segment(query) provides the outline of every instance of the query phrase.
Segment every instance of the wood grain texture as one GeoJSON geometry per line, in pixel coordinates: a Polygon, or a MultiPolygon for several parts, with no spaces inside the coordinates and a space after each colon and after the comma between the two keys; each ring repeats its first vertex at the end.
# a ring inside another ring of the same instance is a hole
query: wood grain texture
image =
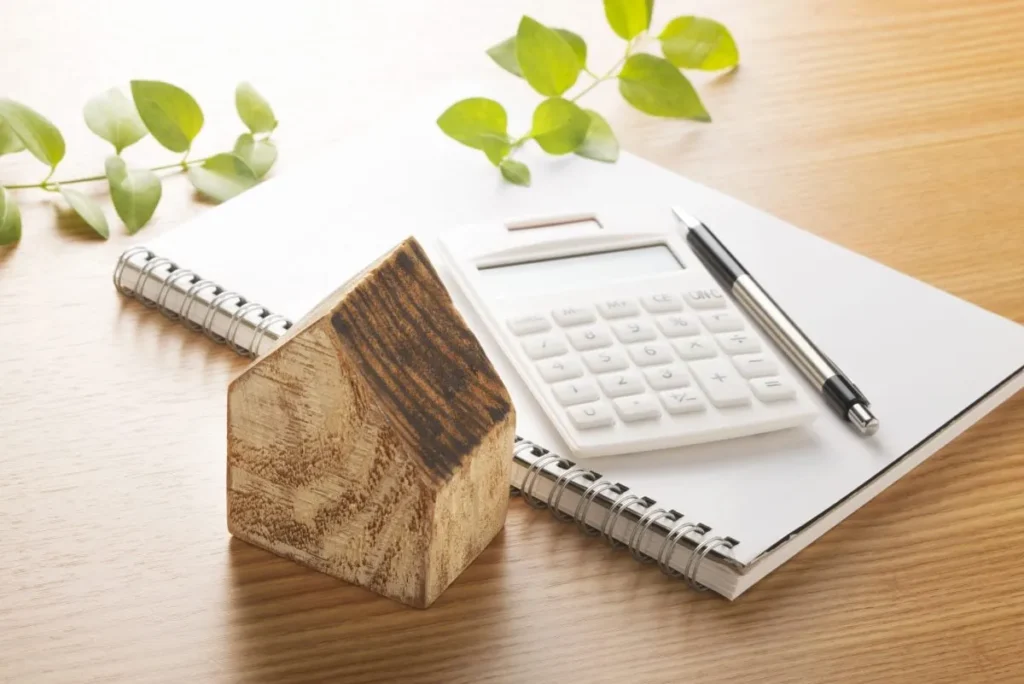
{"type": "Polygon", "coordinates": [[[228,390],[227,520],[232,535],[284,557],[415,607],[428,608],[497,535],[506,519],[515,416],[507,390],[458,311],[417,240],[408,238],[328,298],[269,354],[257,360],[232,381],[228,390]]]}
{"type": "MultiPolygon", "coordinates": [[[[624,682],[1020,682],[1024,671],[1024,397],[1016,397],[732,604],[694,593],[515,500],[502,533],[428,611],[414,611],[230,538],[223,526],[225,387],[246,362],[113,293],[108,276],[118,253],[206,210],[178,177],[167,182],[155,224],[129,239],[114,221],[108,244],[82,239],[53,196],[19,192],[26,227],[22,246],[0,253],[0,679],[23,682],[624,682]]],[[[693,12],[724,20],[737,37],[744,66],[734,74],[694,78],[715,123],[702,126],[649,119],[622,106],[612,85],[588,94],[629,150],[1023,324],[1024,241],[1021,237],[1024,173],[1024,6],[1015,0],[657,0],[654,22],[693,12]]],[[[196,156],[228,148],[239,131],[229,95],[237,79],[252,79],[276,107],[281,171],[299,166],[329,138],[351,135],[406,99],[461,75],[522,87],[482,53],[512,33],[521,13],[584,35],[596,70],[612,65],[622,44],[605,26],[599,2],[437,0],[429,3],[285,3],[267,11],[189,0],[163,6],[112,0],[99,12],[93,3],[6,3],[1,10],[0,91],[34,106],[63,128],[70,151],[57,176],[98,173],[107,148],[81,122],[81,106],[94,94],[131,78],[162,78],[188,87],[207,113],[196,156]]],[[[41,179],[46,169],[24,155],[0,158],[0,184],[41,179]]],[[[135,165],[172,162],[149,140],[125,153],[135,165]]],[[[309,191],[330,216],[331,180],[309,191]]],[[[360,230],[337,216],[324,229],[360,230]]]]}

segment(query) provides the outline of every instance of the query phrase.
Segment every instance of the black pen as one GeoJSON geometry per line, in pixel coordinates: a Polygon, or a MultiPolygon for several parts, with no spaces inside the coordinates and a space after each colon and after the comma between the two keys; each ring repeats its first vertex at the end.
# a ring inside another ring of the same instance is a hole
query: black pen
{"type": "Polygon", "coordinates": [[[754,279],[705,224],[677,208],[673,208],[673,213],[688,229],[686,239],[692,249],[713,274],[732,294],[761,327],[782,349],[786,355],[819,390],[830,407],[843,419],[851,423],[864,435],[871,435],[878,431],[879,422],[869,409],[870,403],[863,394],[826,355],[821,352],[754,279]]]}

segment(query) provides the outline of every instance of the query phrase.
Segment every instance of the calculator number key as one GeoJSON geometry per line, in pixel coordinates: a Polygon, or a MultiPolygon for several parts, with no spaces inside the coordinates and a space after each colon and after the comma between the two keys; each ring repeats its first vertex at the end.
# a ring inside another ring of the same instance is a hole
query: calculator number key
{"type": "Polygon", "coordinates": [[[714,287],[689,290],[683,294],[685,300],[693,309],[717,309],[726,307],[726,300],[725,296],[719,288],[714,287]]]}
{"type": "Polygon", "coordinates": [[[673,340],[672,345],[681,358],[688,361],[709,358],[717,355],[717,350],[714,343],[709,337],[703,336],[698,336],[673,340]]]}
{"type": "Polygon", "coordinates": [[[614,417],[610,409],[602,403],[589,403],[570,407],[567,412],[573,425],[578,429],[584,430],[589,429],[608,426],[614,424],[614,417]]]}
{"type": "Polygon", "coordinates": [[[639,366],[650,366],[667,364],[674,360],[671,351],[668,345],[662,342],[650,342],[650,343],[631,345],[628,349],[630,355],[634,362],[639,366]]]}
{"type": "Polygon", "coordinates": [[[559,358],[555,358],[542,361],[536,364],[538,371],[543,379],[547,382],[551,383],[581,377],[584,372],[582,365],[573,358],[559,358]]]}
{"type": "Polygon", "coordinates": [[[656,319],[657,325],[666,337],[673,338],[697,335],[700,331],[697,321],[694,317],[681,314],[671,315],[661,316],[656,319]]]}
{"type": "Polygon", "coordinates": [[[661,392],[659,398],[666,411],[671,414],[681,414],[701,412],[706,409],[706,405],[703,399],[696,390],[692,389],[679,389],[661,392]]]}
{"type": "Polygon", "coordinates": [[[795,390],[792,384],[788,381],[780,377],[764,377],[755,379],[750,381],[750,385],[755,395],[763,402],[771,402],[787,400],[791,399],[795,397],[795,390]]]}
{"type": "Polygon", "coordinates": [[[612,325],[613,331],[620,342],[627,343],[646,341],[655,339],[657,334],[653,326],[646,322],[638,320],[618,322],[612,325]]]}
{"type": "Polygon", "coordinates": [[[734,356],[732,360],[743,377],[748,379],[776,375],[778,371],[777,363],[772,359],[764,354],[746,354],[734,356]]]}
{"type": "Polygon", "coordinates": [[[759,340],[749,333],[740,332],[717,334],[716,339],[724,351],[731,355],[754,353],[759,352],[761,348],[759,340]]]}
{"type": "Polygon", "coordinates": [[[690,378],[689,373],[685,370],[681,364],[672,364],[672,365],[654,368],[645,369],[643,373],[649,385],[656,390],[664,390],[675,389],[688,386],[690,383],[690,378]]]}
{"type": "Polygon", "coordinates": [[[598,378],[600,385],[606,395],[613,398],[644,393],[644,388],[640,376],[633,371],[603,375],[598,378]]]}
{"type": "Polygon", "coordinates": [[[714,313],[704,314],[700,317],[704,325],[711,333],[724,333],[741,331],[744,327],[744,323],[741,317],[735,311],[720,311],[714,313]]]}
{"type": "Polygon", "coordinates": [[[554,319],[560,326],[568,327],[596,322],[596,316],[592,307],[586,306],[569,306],[556,308],[552,310],[552,315],[554,319]]]}
{"type": "Polygon", "coordinates": [[[697,381],[713,405],[719,408],[750,405],[750,394],[747,388],[747,382],[742,379],[734,368],[725,359],[710,359],[690,363],[689,367],[697,381]]]}
{"type": "Polygon", "coordinates": [[[611,346],[612,342],[611,336],[605,328],[596,326],[586,326],[588,327],[574,329],[567,332],[570,342],[575,349],[583,351],[611,346]]]}
{"type": "Polygon", "coordinates": [[[653,313],[675,312],[682,310],[682,304],[681,300],[677,295],[668,293],[657,293],[640,298],[643,306],[648,312],[653,313]]]}
{"type": "Polygon", "coordinates": [[[637,315],[640,312],[636,301],[631,299],[614,299],[597,303],[598,310],[603,317],[607,319],[613,319],[637,315]]]}
{"type": "Polygon", "coordinates": [[[552,327],[550,322],[545,316],[537,314],[532,314],[508,318],[507,324],[512,333],[516,335],[523,335],[549,331],[552,327]]]}
{"type": "Polygon", "coordinates": [[[590,379],[583,379],[581,380],[572,380],[555,384],[551,386],[555,396],[562,405],[568,406],[595,401],[600,397],[596,385],[590,379]]]}
{"type": "Polygon", "coordinates": [[[612,400],[616,411],[621,419],[625,422],[632,422],[657,418],[661,412],[657,404],[651,396],[647,395],[639,395],[612,400]]]}
{"type": "Polygon", "coordinates": [[[533,360],[538,360],[560,355],[565,354],[568,350],[564,340],[559,336],[552,334],[544,334],[525,339],[522,343],[522,347],[529,358],[533,360]]]}
{"type": "Polygon", "coordinates": [[[584,361],[588,369],[595,373],[604,373],[617,371],[626,369],[628,366],[628,361],[624,353],[615,349],[608,350],[600,350],[588,352],[582,355],[584,361]]]}

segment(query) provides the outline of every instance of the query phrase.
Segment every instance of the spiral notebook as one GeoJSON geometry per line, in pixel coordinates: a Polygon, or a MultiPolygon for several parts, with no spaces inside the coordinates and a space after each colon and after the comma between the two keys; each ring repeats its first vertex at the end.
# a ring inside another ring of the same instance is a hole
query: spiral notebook
{"type": "MultiPolygon", "coordinates": [[[[265,354],[317,301],[409,233],[418,236],[513,396],[519,414],[512,483],[530,503],[614,546],[623,546],[641,562],[657,564],[667,573],[735,598],[1024,386],[1024,327],[997,316],[791,226],[731,198],[625,153],[614,166],[573,158],[549,158],[526,149],[523,158],[533,171],[533,187],[527,190],[503,183],[481,155],[444,139],[432,122],[448,103],[473,90],[441,93],[406,111],[401,120],[364,133],[330,153],[330,161],[269,181],[153,242],[124,252],[113,278],[119,291],[246,355],[265,354]],[[639,214],[678,205],[707,222],[815,341],[830,353],[870,396],[883,427],[873,439],[860,438],[826,411],[809,427],[679,449],[578,461],[564,457],[565,445],[455,285],[438,254],[437,234],[458,224],[520,216],[597,211],[611,203],[635,207],[639,214]],[[334,178],[328,198],[310,196],[322,176],[334,178]],[[858,287],[830,286],[824,283],[857,283],[858,287]]],[[[529,102],[509,116],[528,123],[529,102]]]]}

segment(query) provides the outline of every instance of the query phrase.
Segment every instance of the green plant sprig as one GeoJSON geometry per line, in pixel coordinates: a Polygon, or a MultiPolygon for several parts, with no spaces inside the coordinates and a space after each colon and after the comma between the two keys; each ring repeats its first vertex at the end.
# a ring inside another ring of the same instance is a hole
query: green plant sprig
{"type": "Polygon", "coordinates": [[[162,196],[161,178],[154,172],[170,170],[186,173],[197,191],[218,203],[238,194],[258,183],[276,162],[277,150],[270,138],[278,123],[269,104],[248,82],[239,84],[235,92],[236,110],[249,131],[238,136],[231,151],[189,160],[192,144],[204,124],[203,112],[193,97],[181,88],[161,81],[131,81],[131,101],[116,87],[91,98],[82,111],[89,130],[113,145],[115,153],[104,161],[105,174],[51,181],[65,154],[65,142],[59,130],[47,119],[24,104],[0,98],[0,156],[27,151],[50,168],[39,183],[0,185],[0,246],[20,241],[22,230],[20,211],[8,191],[33,189],[59,193],[79,217],[103,240],[111,235],[104,209],[92,198],[66,186],[106,180],[114,208],[130,235],[149,223],[162,196]],[[182,155],[178,162],[146,168],[129,168],[120,153],[149,134],[164,148],[182,155]]]}
{"type": "Polygon", "coordinates": [[[531,139],[550,155],[574,154],[602,162],[616,162],[620,145],[606,120],[597,111],[581,108],[577,102],[602,83],[617,79],[621,96],[634,108],[653,116],[708,122],[712,120],[695,89],[680,69],[717,70],[738,66],[740,56],[734,39],[723,25],[711,19],[684,15],[671,20],[657,36],[664,58],[643,51],[648,39],[654,0],[604,0],[605,15],[612,30],[626,42],[624,54],[606,73],[599,75],[587,66],[587,46],[582,37],[566,29],[548,27],[527,16],[522,17],[516,35],[489,48],[486,53],[503,69],[523,79],[545,99],[534,109],[531,130],[513,139],[507,132],[507,112],[496,100],[479,97],[464,99],[452,105],[436,120],[443,133],[469,147],[481,150],[506,180],[517,185],[530,186],[530,169],[512,155],[531,139]],[[563,96],[576,85],[581,73],[592,80],[569,99],[563,96]]]}

